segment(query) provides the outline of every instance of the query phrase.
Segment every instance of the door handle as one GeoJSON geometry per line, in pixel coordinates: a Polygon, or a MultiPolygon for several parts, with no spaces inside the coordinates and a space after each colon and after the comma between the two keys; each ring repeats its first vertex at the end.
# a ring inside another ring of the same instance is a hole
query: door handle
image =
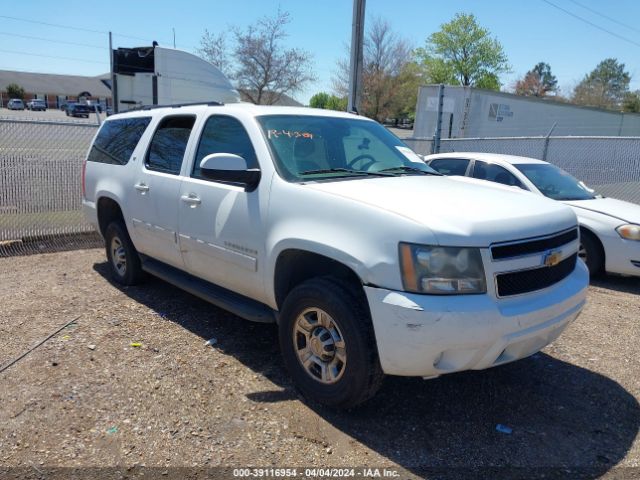
{"type": "Polygon", "coordinates": [[[187,195],[182,195],[181,198],[182,201],[188,204],[192,207],[194,207],[201,204],[201,199],[194,194],[191,194],[187,195]]]}
{"type": "Polygon", "coordinates": [[[149,191],[149,186],[144,183],[141,182],[134,185],[134,188],[140,192],[144,193],[149,191]]]}

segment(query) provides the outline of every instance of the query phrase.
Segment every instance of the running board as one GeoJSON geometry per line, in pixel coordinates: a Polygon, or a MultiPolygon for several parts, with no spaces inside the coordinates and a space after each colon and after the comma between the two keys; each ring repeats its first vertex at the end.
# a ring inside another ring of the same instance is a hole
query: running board
{"type": "Polygon", "coordinates": [[[212,304],[247,320],[262,323],[272,323],[276,322],[275,312],[269,307],[261,303],[228,290],[207,281],[198,278],[183,271],[147,256],[141,255],[142,265],[143,270],[196,296],[212,304]]]}

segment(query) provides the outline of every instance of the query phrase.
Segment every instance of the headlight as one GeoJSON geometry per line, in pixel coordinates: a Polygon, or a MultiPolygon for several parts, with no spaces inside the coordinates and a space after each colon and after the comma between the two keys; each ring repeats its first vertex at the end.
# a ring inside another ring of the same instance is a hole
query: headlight
{"type": "Polygon", "coordinates": [[[616,230],[621,237],[625,239],[630,240],[640,241],[640,225],[630,224],[626,224],[628,225],[623,225],[617,228],[616,230]]]}
{"type": "Polygon", "coordinates": [[[486,292],[486,283],[480,250],[476,248],[443,247],[400,243],[401,272],[405,291],[432,294],[474,294],[486,292]]]}

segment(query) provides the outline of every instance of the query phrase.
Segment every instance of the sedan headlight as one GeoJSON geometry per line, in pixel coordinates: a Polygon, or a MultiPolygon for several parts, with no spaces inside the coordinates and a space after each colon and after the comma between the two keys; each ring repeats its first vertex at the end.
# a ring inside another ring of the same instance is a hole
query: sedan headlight
{"type": "Polygon", "coordinates": [[[616,230],[621,237],[625,239],[630,240],[640,241],[640,225],[630,224],[619,226],[616,230]]]}
{"type": "Polygon", "coordinates": [[[486,283],[480,250],[476,248],[445,247],[400,243],[400,251],[401,269],[404,289],[411,292],[443,295],[460,294],[477,294],[486,292],[486,283]]]}

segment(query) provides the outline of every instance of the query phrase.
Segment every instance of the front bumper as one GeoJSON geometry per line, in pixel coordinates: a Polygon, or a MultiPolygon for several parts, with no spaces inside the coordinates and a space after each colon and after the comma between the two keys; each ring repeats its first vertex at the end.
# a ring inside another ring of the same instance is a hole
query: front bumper
{"type": "Polygon", "coordinates": [[[615,237],[601,237],[605,252],[605,269],[607,272],[626,275],[640,276],[640,241],[625,240],[617,236],[615,237]]]}
{"type": "Polygon", "coordinates": [[[479,370],[521,359],[539,351],[558,337],[569,323],[577,318],[585,303],[588,284],[588,272],[583,262],[577,262],[574,272],[562,281],[546,289],[511,298],[499,299],[490,294],[450,296],[421,295],[372,287],[365,287],[373,323],[381,365],[384,372],[393,375],[430,377],[452,372],[472,369],[479,370]]]}

